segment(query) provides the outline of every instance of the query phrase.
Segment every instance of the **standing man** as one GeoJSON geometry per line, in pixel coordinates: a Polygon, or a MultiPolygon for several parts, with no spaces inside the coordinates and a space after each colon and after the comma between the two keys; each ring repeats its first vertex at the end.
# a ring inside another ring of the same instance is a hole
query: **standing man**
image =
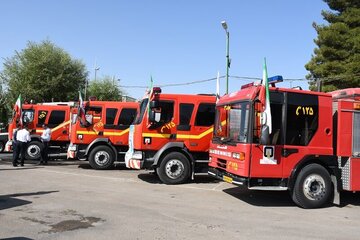
{"type": "Polygon", "coordinates": [[[49,144],[51,137],[51,129],[45,124],[42,125],[42,126],[44,130],[43,131],[41,137],[41,141],[43,142],[43,146],[44,146],[41,153],[41,159],[40,164],[46,165],[48,161],[48,150],[49,144]]]}
{"type": "Polygon", "coordinates": [[[21,166],[24,166],[25,153],[27,146],[27,142],[30,142],[31,140],[27,125],[25,125],[22,129],[17,131],[16,137],[17,143],[17,155],[14,166],[16,167],[17,165],[17,161],[19,153],[21,154],[21,166]]]}
{"type": "Polygon", "coordinates": [[[16,123],[16,127],[13,131],[12,140],[12,144],[13,156],[12,163],[14,167],[16,167],[18,163],[17,162],[18,156],[19,158],[19,153],[17,141],[17,133],[19,129],[19,125],[20,124],[16,123]]]}

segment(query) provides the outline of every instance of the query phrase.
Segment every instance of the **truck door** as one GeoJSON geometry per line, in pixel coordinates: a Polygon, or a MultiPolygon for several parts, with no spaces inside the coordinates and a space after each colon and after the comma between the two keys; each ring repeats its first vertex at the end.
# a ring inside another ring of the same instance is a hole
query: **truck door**
{"type": "Polygon", "coordinates": [[[197,108],[197,111],[195,117],[194,125],[191,132],[192,136],[189,143],[189,147],[191,151],[208,151],[210,141],[212,136],[213,130],[212,126],[214,125],[215,115],[215,103],[200,103],[197,108]]]}
{"type": "Polygon", "coordinates": [[[193,127],[191,123],[191,121],[194,109],[194,104],[192,103],[180,103],[179,106],[179,118],[177,127],[177,139],[183,141],[188,148],[189,148],[190,144],[189,143],[189,137],[191,133],[191,127],[193,127]]]}
{"type": "MultiPolygon", "coordinates": [[[[319,96],[299,93],[288,92],[286,95],[286,114],[285,112],[286,125],[284,141],[284,144],[281,150],[281,161],[283,165],[283,177],[285,178],[289,176],[295,165],[307,155],[317,153],[318,146],[311,142],[319,127],[319,114],[318,97],[319,96]]],[[[326,141],[324,137],[323,143],[320,144],[326,145],[326,141]]],[[[319,134],[325,135],[325,127],[324,131],[319,134]]],[[[329,118],[327,122],[331,123],[331,118],[329,118]]]]}
{"type": "MultiPolygon", "coordinates": [[[[254,141],[251,147],[251,158],[250,171],[249,176],[252,178],[262,178],[266,177],[273,178],[281,178],[282,174],[282,159],[281,154],[283,147],[284,130],[285,124],[284,114],[285,110],[284,97],[284,93],[270,91],[270,104],[272,120],[272,131],[270,135],[270,144],[265,146],[257,144],[258,139],[254,141]]],[[[258,131],[256,128],[258,124],[254,122],[254,131],[258,131]]],[[[259,117],[260,116],[255,116],[255,122],[259,117]]]]}
{"type": "Polygon", "coordinates": [[[129,108],[123,107],[125,108],[119,109],[120,111],[117,121],[117,124],[115,128],[114,137],[112,142],[116,145],[127,145],[128,143],[128,138],[129,126],[131,125],[135,118],[137,113],[137,109],[135,108],[129,108]]]}
{"type": "Polygon", "coordinates": [[[115,140],[114,132],[116,127],[115,122],[115,121],[117,113],[120,112],[118,108],[111,107],[107,107],[105,113],[105,121],[103,134],[101,132],[99,137],[105,137],[109,138],[109,139],[113,144],[115,140]],[[102,136],[101,135],[101,134],[104,135],[102,136]]]}
{"type": "Polygon", "coordinates": [[[147,126],[146,129],[143,129],[142,136],[142,143],[145,149],[158,150],[170,141],[176,141],[177,135],[176,125],[178,120],[173,116],[176,116],[175,110],[175,102],[167,100],[155,100],[150,102],[150,113],[146,117],[150,125],[147,126]]]}
{"type": "MultiPolygon", "coordinates": [[[[51,130],[51,140],[62,141],[68,141],[68,126],[65,126],[66,115],[66,111],[64,110],[50,110],[50,114],[49,115],[47,124],[48,126],[51,130]]],[[[42,129],[38,131],[42,134],[43,130],[40,125],[40,129],[42,129]]]]}

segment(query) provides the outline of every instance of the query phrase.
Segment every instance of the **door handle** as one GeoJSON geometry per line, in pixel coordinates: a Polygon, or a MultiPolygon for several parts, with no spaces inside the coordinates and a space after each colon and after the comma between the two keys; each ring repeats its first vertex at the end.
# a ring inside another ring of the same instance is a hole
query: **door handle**
{"type": "Polygon", "coordinates": [[[294,148],[289,148],[291,149],[285,148],[283,148],[282,151],[282,157],[287,157],[291,155],[291,154],[298,153],[299,151],[298,149],[294,148]]]}

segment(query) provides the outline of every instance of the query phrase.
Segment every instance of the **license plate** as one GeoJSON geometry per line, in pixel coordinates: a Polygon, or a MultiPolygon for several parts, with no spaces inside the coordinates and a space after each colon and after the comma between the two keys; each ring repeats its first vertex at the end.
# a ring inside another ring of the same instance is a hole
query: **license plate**
{"type": "Polygon", "coordinates": [[[223,180],[226,182],[231,183],[233,182],[233,179],[232,178],[227,176],[223,176],[223,180]]]}

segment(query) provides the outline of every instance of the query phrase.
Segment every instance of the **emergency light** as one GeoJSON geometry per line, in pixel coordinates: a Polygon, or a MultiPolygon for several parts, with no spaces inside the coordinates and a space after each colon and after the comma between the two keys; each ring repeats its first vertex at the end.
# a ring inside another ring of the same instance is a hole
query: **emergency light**
{"type": "Polygon", "coordinates": [[[277,76],[269,77],[268,79],[268,83],[270,84],[274,84],[279,82],[283,82],[283,77],[280,75],[275,75],[277,76]]]}
{"type": "Polygon", "coordinates": [[[160,87],[153,87],[153,93],[156,94],[160,94],[162,90],[161,89],[160,87]]]}
{"type": "MultiPolygon", "coordinates": [[[[278,75],[270,77],[268,79],[268,84],[271,84],[272,87],[275,87],[275,83],[282,82],[283,82],[283,77],[281,75],[278,75]]],[[[255,85],[259,85],[260,83],[260,81],[259,81],[255,83],[254,82],[246,84],[241,86],[241,89],[243,89],[251,87],[255,85]]]]}

